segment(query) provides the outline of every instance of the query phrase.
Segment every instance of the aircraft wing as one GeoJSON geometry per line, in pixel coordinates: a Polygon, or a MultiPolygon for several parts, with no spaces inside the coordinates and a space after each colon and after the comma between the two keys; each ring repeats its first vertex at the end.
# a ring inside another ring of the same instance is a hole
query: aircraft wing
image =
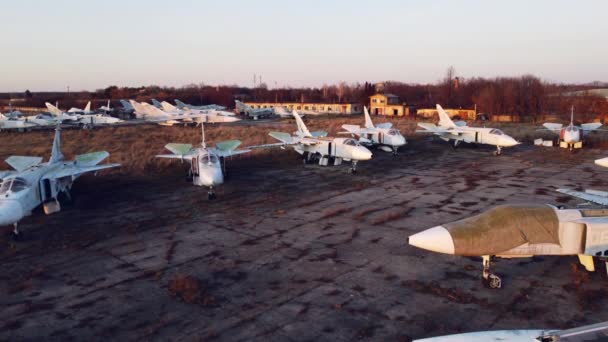
{"type": "Polygon", "coordinates": [[[376,127],[378,128],[385,129],[389,129],[393,127],[392,123],[380,123],[382,124],[377,124],[376,127]]]}
{"type": "Polygon", "coordinates": [[[34,165],[40,164],[42,161],[42,157],[17,156],[10,156],[4,161],[17,171],[22,171],[34,165]]]}
{"type": "Polygon", "coordinates": [[[558,192],[570,195],[571,196],[579,198],[587,201],[605,206],[608,206],[608,192],[599,191],[591,190],[585,190],[584,192],[568,189],[562,188],[557,190],[558,192]]]}
{"type": "Polygon", "coordinates": [[[66,177],[70,177],[75,178],[85,173],[90,172],[95,172],[100,170],[112,168],[120,166],[120,164],[114,163],[105,164],[88,166],[80,166],[75,163],[73,164],[65,164],[60,168],[54,170],[44,175],[43,179],[58,179],[66,177]]]}
{"type": "Polygon", "coordinates": [[[162,154],[154,156],[157,158],[176,159],[185,160],[189,162],[191,162],[191,161],[194,156],[195,155],[185,154],[162,154]]]}
{"type": "Polygon", "coordinates": [[[467,132],[463,130],[459,130],[458,128],[453,128],[447,129],[439,127],[434,124],[426,123],[419,122],[418,125],[419,126],[425,129],[423,130],[416,130],[416,132],[428,133],[443,134],[443,133],[450,134],[454,134],[456,135],[461,134],[467,132]]]}
{"type": "Polygon", "coordinates": [[[98,164],[103,160],[109,156],[109,153],[106,151],[97,151],[99,152],[95,152],[78,155],[75,157],[76,163],[77,165],[88,166],[93,166],[98,164]]]}

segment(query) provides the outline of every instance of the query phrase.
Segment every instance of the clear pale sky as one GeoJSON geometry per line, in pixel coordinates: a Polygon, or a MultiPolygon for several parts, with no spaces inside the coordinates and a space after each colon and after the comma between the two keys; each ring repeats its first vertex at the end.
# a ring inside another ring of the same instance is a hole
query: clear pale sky
{"type": "Polygon", "coordinates": [[[434,82],[441,79],[448,66],[453,65],[460,76],[514,76],[531,73],[550,81],[582,83],[597,80],[608,82],[608,1],[561,1],[539,0],[481,1],[315,0],[296,1],[266,0],[165,1],[151,0],[4,0],[0,12],[0,91],[49,90],[92,90],[112,85],[124,86],[157,85],[179,86],[191,83],[253,85],[253,73],[260,74],[269,86],[319,86],[325,83],[395,80],[407,82],[434,82]]]}

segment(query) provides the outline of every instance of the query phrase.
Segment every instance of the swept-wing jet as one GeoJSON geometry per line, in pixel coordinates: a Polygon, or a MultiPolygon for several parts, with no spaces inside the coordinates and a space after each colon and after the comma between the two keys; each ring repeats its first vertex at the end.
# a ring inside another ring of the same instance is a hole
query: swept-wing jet
{"type": "MultiPolygon", "coordinates": [[[[565,188],[561,188],[556,191],[575,197],[582,199],[589,202],[598,204],[604,206],[608,206],[608,192],[589,189],[583,191],[579,191],[565,188]]],[[[595,162],[596,164],[604,167],[608,167],[608,158],[596,159],[595,162]]]]}
{"type": "Polygon", "coordinates": [[[600,123],[585,123],[578,126],[574,125],[573,116],[574,106],[571,109],[571,120],[569,125],[564,128],[562,124],[554,123],[544,123],[543,125],[545,129],[553,132],[559,134],[559,146],[562,148],[568,148],[571,152],[574,149],[582,148],[583,146],[584,137],[591,132],[599,129],[603,125],[600,123]]]}
{"type": "Polygon", "coordinates": [[[34,124],[36,123],[29,122],[25,119],[21,118],[10,118],[0,113],[0,131],[5,130],[12,130],[16,129],[21,131],[38,125],[34,124]]]}
{"type": "Polygon", "coordinates": [[[90,111],[90,102],[89,102],[86,109],[81,113],[91,113],[89,114],[81,114],[77,111],[69,112],[67,113],[63,112],[56,107],[49,103],[46,103],[46,105],[49,110],[55,117],[58,121],[70,120],[72,123],[77,124],[84,129],[88,129],[98,125],[105,125],[118,123],[124,121],[117,118],[108,115],[102,114],[94,114],[94,112],[90,111]]]}
{"type": "Polygon", "coordinates": [[[60,129],[59,124],[56,129],[50,158],[48,162],[42,162],[42,157],[18,156],[11,156],[5,160],[15,171],[0,172],[1,181],[0,186],[0,226],[13,225],[15,237],[19,235],[18,222],[24,217],[30,215],[32,210],[42,204],[46,215],[60,211],[60,204],[57,197],[62,193],[69,197],[69,192],[75,179],[82,174],[120,166],[120,164],[98,164],[109,156],[108,152],[102,151],[77,155],[73,161],[64,160],[60,148],[60,129]]]}
{"type": "Polygon", "coordinates": [[[74,122],[78,121],[78,115],[72,113],[68,113],[64,112],[53,105],[47,102],[45,104],[50,113],[52,114],[56,122],[57,121],[63,122],[67,121],[70,122],[74,122]]]}
{"type": "Polygon", "coordinates": [[[252,118],[253,120],[257,120],[261,118],[266,118],[274,115],[274,110],[271,108],[263,108],[255,109],[245,104],[238,100],[235,100],[235,104],[236,110],[239,114],[247,116],[248,118],[252,118]]]}
{"type": "Polygon", "coordinates": [[[67,111],[67,113],[74,114],[92,114],[95,112],[91,110],[91,101],[89,101],[85,107],[84,109],[73,107],[67,111]]]}
{"type": "Polygon", "coordinates": [[[601,209],[561,209],[550,205],[522,204],[519,205],[503,205],[495,207],[481,214],[450,223],[440,225],[412,235],[408,239],[410,245],[435,252],[463,256],[481,256],[483,261],[483,270],[482,277],[485,283],[492,288],[498,288],[502,285],[500,278],[490,272],[490,256],[507,258],[526,257],[538,255],[578,255],[579,262],[589,271],[595,271],[594,257],[608,262],[608,211],[601,209]]]}
{"type": "Polygon", "coordinates": [[[182,109],[178,108],[167,102],[165,100],[161,103],[163,111],[169,113],[173,113],[189,115],[197,115],[202,114],[207,116],[212,119],[208,122],[226,122],[222,117],[232,117],[232,119],[228,119],[227,123],[228,122],[236,121],[240,121],[240,119],[236,118],[234,113],[221,110],[213,109],[192,109],[185,107],[182,109]]]}
{"type": "Polygon", "coordinates": [[[327,137],[327,133],[323,131],[310,132],[296,111],[294,109],[293,113],[298,129],[293,135],[281,132],[270,132],[269,135],[282,142],[277,144],[262,145],[257,147],[286,146],[292,146],[296,152],[304,156],[304,164],[318,160],[319,165],[328,165],[333,161],[333,165],[340,165],[343,160],[352,162],[351,172],[355,172],[358,161],[368,160],[372,158],[372,152],[352,138],[343,138],[327,137]]]}
{"type": "Polygon", "coordinates": [[[225,123],[239,121],[241,120],[233,116],[216,115],[212,114],[198,113],[183,113],[179,110],[175,112],[166,112],[151,105],[146,103],[139,103],[130,99],[131,104],[134,108],[136,117],[147,121],[154,122],[160,125],[167,126],[172,126],[176,124],[197,123],[195,124],[206,123],[225,123]]]}
{"type": "Polygon", "coordinates": [[[485,342],[492,341],[515,342],[561,342],[606,341],[608,338],[608,322],[601,323],[563,330],[545,329],[500,330],[492,331],[484,331],[443,336],[420,339],[414,340],[414,342],[485,342]]]}
{"type": "Polygon", "coordinates": [[[204,130],[204,124],[201,124],[202,130],[202,138],[201,147],[194,148],[191,144],[170,143],[164,146],[166,149],[172,152],[172,154],[163,154],[155,156],[158,158],[164,158],[184,160],[190,163],[188,177],[191,178],[194,185],[209,187],[208,196],[209,200],[215,199],[214,187],[223,184],[225,175],[225,158],[240,154],[250,152],[250,149],[237,150],[238,146],[242,143],[238,140],[231,140],[216,143],[215,147],[207,147],[204,130]]]}
{"type": "Polygon", "coordinates": [[[207,110],[211,109],[218,110],[224,110],[227,108],[226,107],[214,104],[198,106],[187,104],[177,99],[174,99],[175,103],[178,108],[184,110],[207,110]]]}
{"type": "Polygon", "coordinates": [[[366,107],[364,107],[365,123],[365,127],[361,127],[358,125],[349,125],[345,124],[341,126],[348,133],[358,137],[359,141],[362,145],[370,146],[375,145],[384,151],[389,152],[397,153],[398,148],[406,144],[407,143],[405,138],[398,129],[392,127],[392,123],[383,123],[376,125],[374,125],[366,107]]]}
{"type": "Polygon", "coordinates": [[[497,147],[496,155],[500,155],[503,147],[510,147],[519,144],[516,140],[499,129],[480,127],[468,127],[464,121],[453,122],[448,115],[438,103],[436,106],[439,116],[439,121],[438,125],[419,122],[417,125],[425,129],[416,132],[431,133],[439,136],[442,140],[447,141],[453,140],[455,148],[460,142],[492,145],[497,147]]]}

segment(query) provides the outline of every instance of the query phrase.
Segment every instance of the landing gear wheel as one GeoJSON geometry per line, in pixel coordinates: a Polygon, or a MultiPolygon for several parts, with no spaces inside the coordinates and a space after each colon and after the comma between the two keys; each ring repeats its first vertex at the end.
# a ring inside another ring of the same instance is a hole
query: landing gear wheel
{"type": "Polygon", "coordinates": [[[212,191],[209,191],[208,194],[208,200],[215,200],[217,198],[216,194],[212,191]]]}
{"type": "Polygon", "coordinates": [[[482,278],[482,283],[483,283],[485,287],[492,289],[500,289],[501,287],[501,278],[493,273],[489,273],[491,274],[488,274],[488,278],[482,278]]]}
{"type": "Polygon", "coordinates": [[[357,166],[357,162],[355,161],[352,162],[352,168],[351,166],[350,172],[351,174],[355,174],[357,172],[356,168],[357,166]]]}
{"type": "Polygon", "coordinates": [[[501,288],[501,278],[498,276],[490,272],[490,255],[482,256],[483,271],[482,272],[482,284],[486,287],[493,289],[497,289],[501,288]]]}

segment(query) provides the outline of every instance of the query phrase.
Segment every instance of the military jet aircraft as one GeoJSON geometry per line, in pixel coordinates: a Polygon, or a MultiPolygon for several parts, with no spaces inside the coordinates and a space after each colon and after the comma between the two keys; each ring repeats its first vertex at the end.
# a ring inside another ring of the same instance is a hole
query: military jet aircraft
{"type": "Polygon", "coordinates": [[[413,342],[484,342],[493,341],[516,342],[555,342],[559,341],[564,342],[601,341],[605,341],[608,337],[608,322],[601,323],[583,326],[564,330],[542,329],[508,330],[485,331],[459,334],[427,338],[415,340],[413,342]]]}
{"type": "Polygon", "coordinates": [[[262,145],[254,147],[293,146],[295,151],[304,156],[304,163],[312,162],[318,159],[319,165],[328,165],[332,160],[335,165],[340,165],[343,160],[352,162],[351,172],[356,172],[357,162],[372,159],[372,152],[352,138],[341,138],[327,137],[327,133],[323,131],[310,132],[296,111],[294,109],[293,113],[298,129],[293,136],[287,133],[279,132],[270,132],[269,135],[282,142],[277,144],[262,145]]]}
{"type": "Polygon", "coordinates": [[[160,158],[179,159],[190,163],[190,167],[188,176],[191,177],[194,185],[209,187],[208,196],[209,200],[215,199],[214,187],[223,184],[225,176],[225,158],[244,153],[251,152],[247,149],[241,150],[236,149],[242,142],[238,140],[232,140],[216,143],[215,147],[207,147],[205,140],[204,125],[201,123],[202,135],[201,147],[193,148],[192,144],[186,144],[170,143],[164,146],[166,149],[172,152],[172,154],[162,154],[155,157],[160,158]]]}
{"type": "Polygon", "coordinates": [[[109,156],[108,152],[102,151],[77,155],[73,161],[64,160],[60,148],[60,129],[59,124],[56,129],[50,158],[48,162],[42,162],[42,157],[16,156],[11,156],[5,160],[14,170],[0,172],[1,181],[0,186],[0,226],[11,225],[15,226],[13,232],[15,236],[19,236],[18,223],[23,217],[30,215],[32,210],[42,204],[46,215],[60,211],[60,204],[57,197],[62,193],[69,197],[69,192],[75,179],[83,174],[120,166],[120,164],[98,164],[109,156]]]}
{"type": "Polygon", "coordinates": [[[61,121],[68,120],[84,129],[89,129],[99,125],[105,125],[118,123],[124,121],[117,118],[103,114],[96,114],[90,110],[90,101],[84,111],[80,112],[81,111],[64,112],[47,102],[46,105],[49,110],[55,117],[56,121],[61,121]]]}
{"type": "Polygon", "coordinates": [[[182,111],[170,112],[166,112],[147,103],[139,103],[130,99],[130,103],[135,110],[134,112],[137,118],[156,123],[165,126],[172,126],[176,124],[180,124],[194,123],[199,124],[204,122],[211,123],[225,123],[239,121],[240,119],[233,116],[214,115],[210,115],[202,113],[183,113],[182,111]]]}
{"type": "Polygon", "coordinates": [[[36,126],[38,126],[34,123],[29,122],[25,119],[21,118],[11,118],[4,115],[0,112],[0,131],[5,130],[12,130],[16,129],[20,131],[36,126]]]}
{"type": "Polygon", "coordinates": [[[174,99],[175,103],[178,108],[184,110],[224,110],[227,108],[226,107],[214,104],[198,106],[187,104],[177,99],[174,99]]]}
{"type": "Polygon", "coordinates": [[[594,257],[608,262],[608,211],[601,209],[560,209],[551,205],[523,204],[497,206],[481,214],[450,223],[437,226],[412,235],[408,239],[410,245],[436,252],[464,256],[481,256],[483,261],[483,271],[482,276],[485,284],[492,288],[501,288],[501,279],[490,272],[490,257],[494,256],[507,258],[526,257],[537,255],[577,255],[582,265],[589,271],[595,271],[594,257]]]}
{"type": "Polygon", "coordinates": [[[213,109],[192,109],[184,107],[184,109],[181,109],[165,101],[161,102],[162,110],[168,113],[173,113],[179,115],[195,115],[202,114],[208,117],[213,118],[208,122],[222,122],[223,118],[219,119],[215,119],[219,116],[222,117],[233,117],[227,120],[240,121],[240,119],[234,117],[235,115],[234,113],[221,110],[213,109]]]}
{"type": "Polygon", "coordinates": [[[245,104],[238,100],[235,100],[235,104],[236,110],[239,114],[244,115],[255,120],[263,118],[267,118],[274,115],[274,110],[271,108],[259,108],[255,109],[250,106],[245,104]]]}
{"type": "Polygon", "coordinates": [[[425,129],[416,132],[428,133],[432,133],[439,136],[442,140],[447,141],[454,140],[454,147],[458,146],[460,142],[481,144],[492,145],[497,147],[496,155],[500,155],[503,147],[511,147],[519,144],[516,140],[499,129],[480,127],[468,127],[464,121],[453,122],[448,115],[438,103],[436,106],[439,116],[439,121],[438,125],[419,122],[417,125],[425,129]]]}
{"type": "Polygon", "coordinates": [[[559,146],[562,148],[567,148],[571,151],[583,147],[583,140],[585,136],[591,132],[599,129],[603,125],[600,123],[586,123],[579,126],[574,125],[573,117],[574,107],[571,107],[571,121],[569,125],[564,128],[562,124],[552,123],[544,123],[543,125],[545,129],[559,134],[559,146]]]}
{"type": "Polygon", "coordinates": [[[393,152],[393,154],[397,154],[397,149],[407,143],[405,138],[398,129],[392,127],[392,123],[383,123],[376,125],[374,125],[366,107],[364,107],[365,123],[365,127],[361,127],[358,125],[349,125],[345,124],[341,126],[348,132],[344,132],[359,137],[359,142],[363,145],[369,146],[374,145],[387,152],[393,152]]]}

